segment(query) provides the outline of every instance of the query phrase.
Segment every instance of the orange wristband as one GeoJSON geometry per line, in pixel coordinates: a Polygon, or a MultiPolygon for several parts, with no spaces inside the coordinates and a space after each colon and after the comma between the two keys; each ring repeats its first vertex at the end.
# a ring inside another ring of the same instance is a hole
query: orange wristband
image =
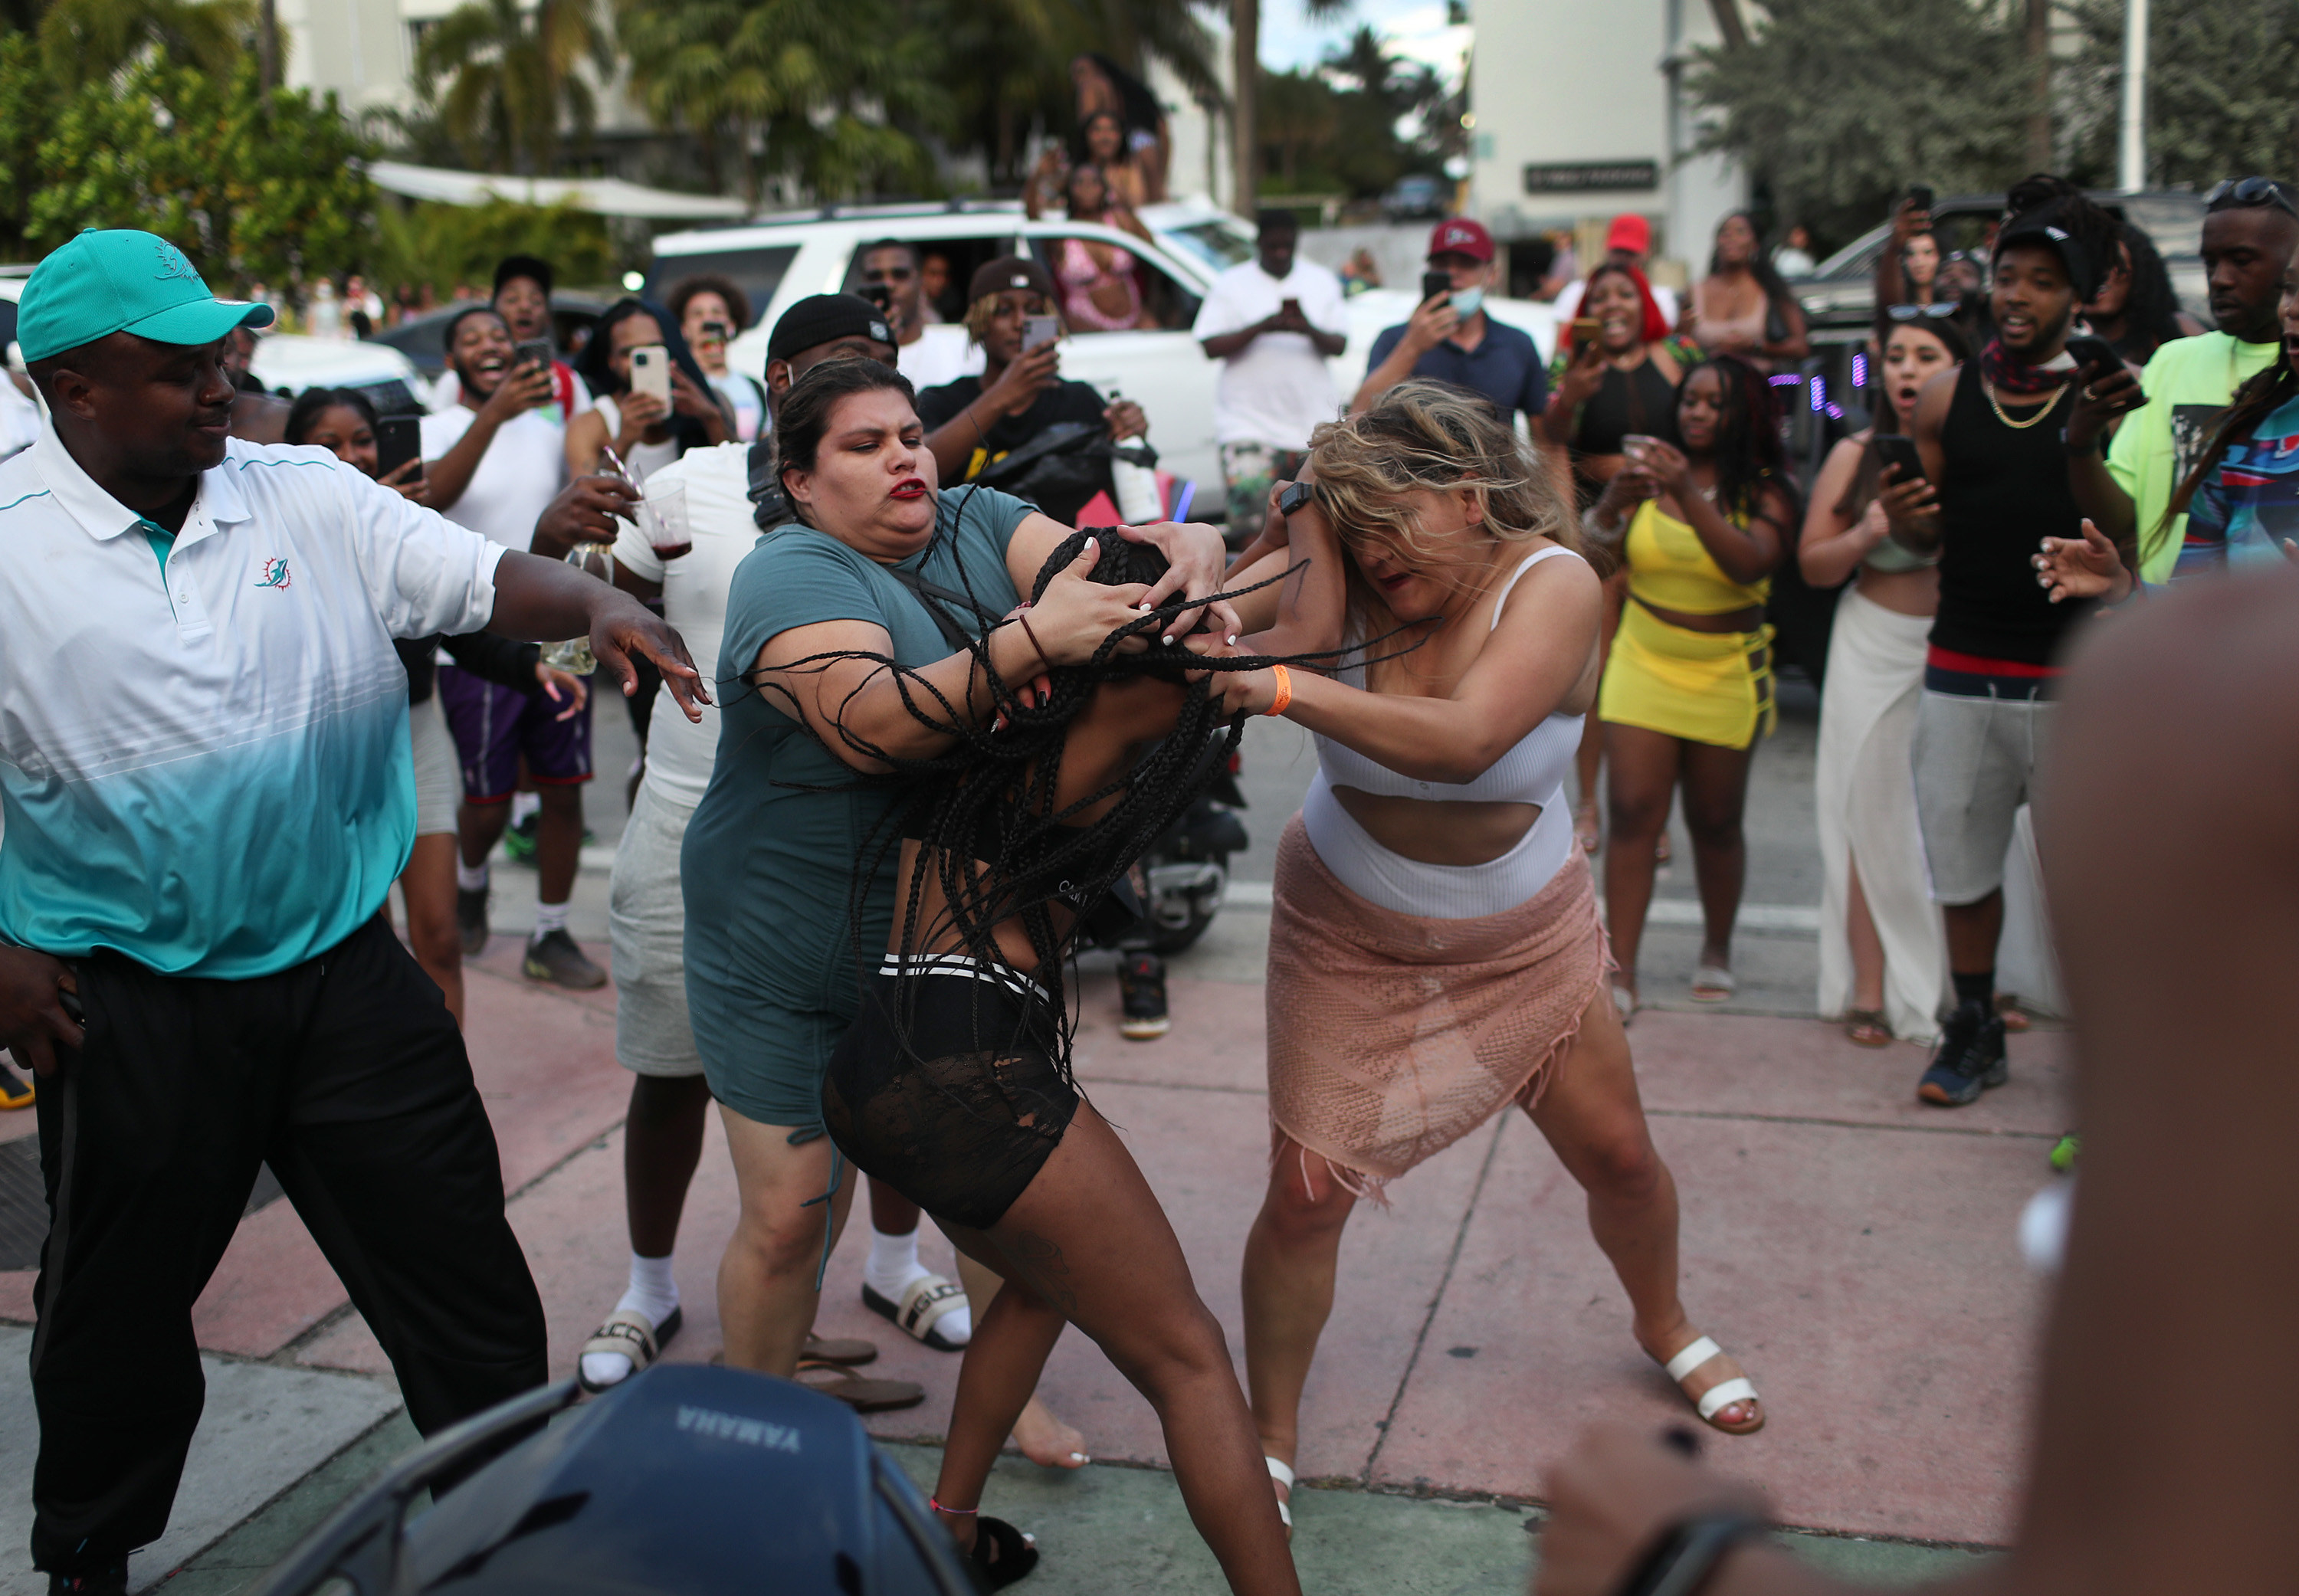
{"type": "Polygon", "coordinates": [[[1282,716],[1289,707],[1293,697],[1289,667],[1282,665],[1275,665],[1271,667],[1276,684],[1275,695],[1269,708],[1262,713],[1270,716],[1282,716]]]}

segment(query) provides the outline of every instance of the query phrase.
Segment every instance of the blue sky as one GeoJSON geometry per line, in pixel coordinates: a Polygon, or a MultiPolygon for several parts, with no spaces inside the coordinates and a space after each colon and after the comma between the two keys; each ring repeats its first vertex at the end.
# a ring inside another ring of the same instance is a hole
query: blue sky
{"type": "Polygon", "coordinates": [[[1329,22],[1307,21],[1299,0],[1264,0],[1260,23],[1259,54],[1265,65],[1276,70],[1315,65],[1327,51],[1342,45],[1361,23],[1373,26],[1400,55],[1434,66],[1449,82],[1457,81],[1462,52],[1468,41],[1469,27],[1448,27],[1443,0],[1357,0],[1350,9],[1329,22]]]}

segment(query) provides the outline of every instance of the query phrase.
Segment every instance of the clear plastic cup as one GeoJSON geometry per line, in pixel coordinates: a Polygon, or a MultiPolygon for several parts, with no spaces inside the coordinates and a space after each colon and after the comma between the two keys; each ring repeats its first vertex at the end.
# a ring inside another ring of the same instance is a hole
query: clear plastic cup
{"type": "Polygon", "coordinates": [[[667,561],[682,557],[691,550],[693,537],[685,484],[678,481],[646,490],[639,506],[638,524],[658,558],[667,561]]]}
{"type": "MultiPolygon", "coordinates": [[[[586,676],[595,673],[598,665],[587,635],[544,644],[540,654],[543,664],[572,674],[586,676]]],[[[589,542],[577,545],[565,558],[565,562],[604,581],[611,571],[611,548],[606,543],[589,542]]]]}

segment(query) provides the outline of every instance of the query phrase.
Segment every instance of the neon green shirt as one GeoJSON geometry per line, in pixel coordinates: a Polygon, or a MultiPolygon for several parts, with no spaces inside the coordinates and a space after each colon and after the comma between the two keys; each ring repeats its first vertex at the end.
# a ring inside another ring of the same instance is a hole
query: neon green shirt
{"type": "Polygon", "coordinates": [[[2187,515],[2178,516],[2168,528],[2158,528],[2178,484],[2194,467],[2237,386],[2281,356],[2280,343],[2243,343],[2225,333],[2212,332],[2163,343],[2148,362],[2141,377],[2148,405],[2129,416],[2114,438],[2107,458],[2111,474],[2135,502],[2143,580],[2160,584],[2168,579],[2184,540],[2187,515]]]}

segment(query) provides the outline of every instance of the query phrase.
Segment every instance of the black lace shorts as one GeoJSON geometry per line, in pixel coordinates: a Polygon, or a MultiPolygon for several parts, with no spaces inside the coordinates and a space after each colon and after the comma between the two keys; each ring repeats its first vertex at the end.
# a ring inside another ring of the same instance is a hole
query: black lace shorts
{"type": "Polygon", "coordinates": [[[1067,1129],[1081,1098],[1058,1063],[1060,1037],[1045,994],[1025,978],[959,955],[913,957],[907,980],[897,975],[892,959],[863,984],[858,1017],[832,1055],[820,1092],[824,1120],[832,1138],[849,1160],[939,1219],[979,1230],[996,1225],[1036,1175],[1067,1129]]]}

